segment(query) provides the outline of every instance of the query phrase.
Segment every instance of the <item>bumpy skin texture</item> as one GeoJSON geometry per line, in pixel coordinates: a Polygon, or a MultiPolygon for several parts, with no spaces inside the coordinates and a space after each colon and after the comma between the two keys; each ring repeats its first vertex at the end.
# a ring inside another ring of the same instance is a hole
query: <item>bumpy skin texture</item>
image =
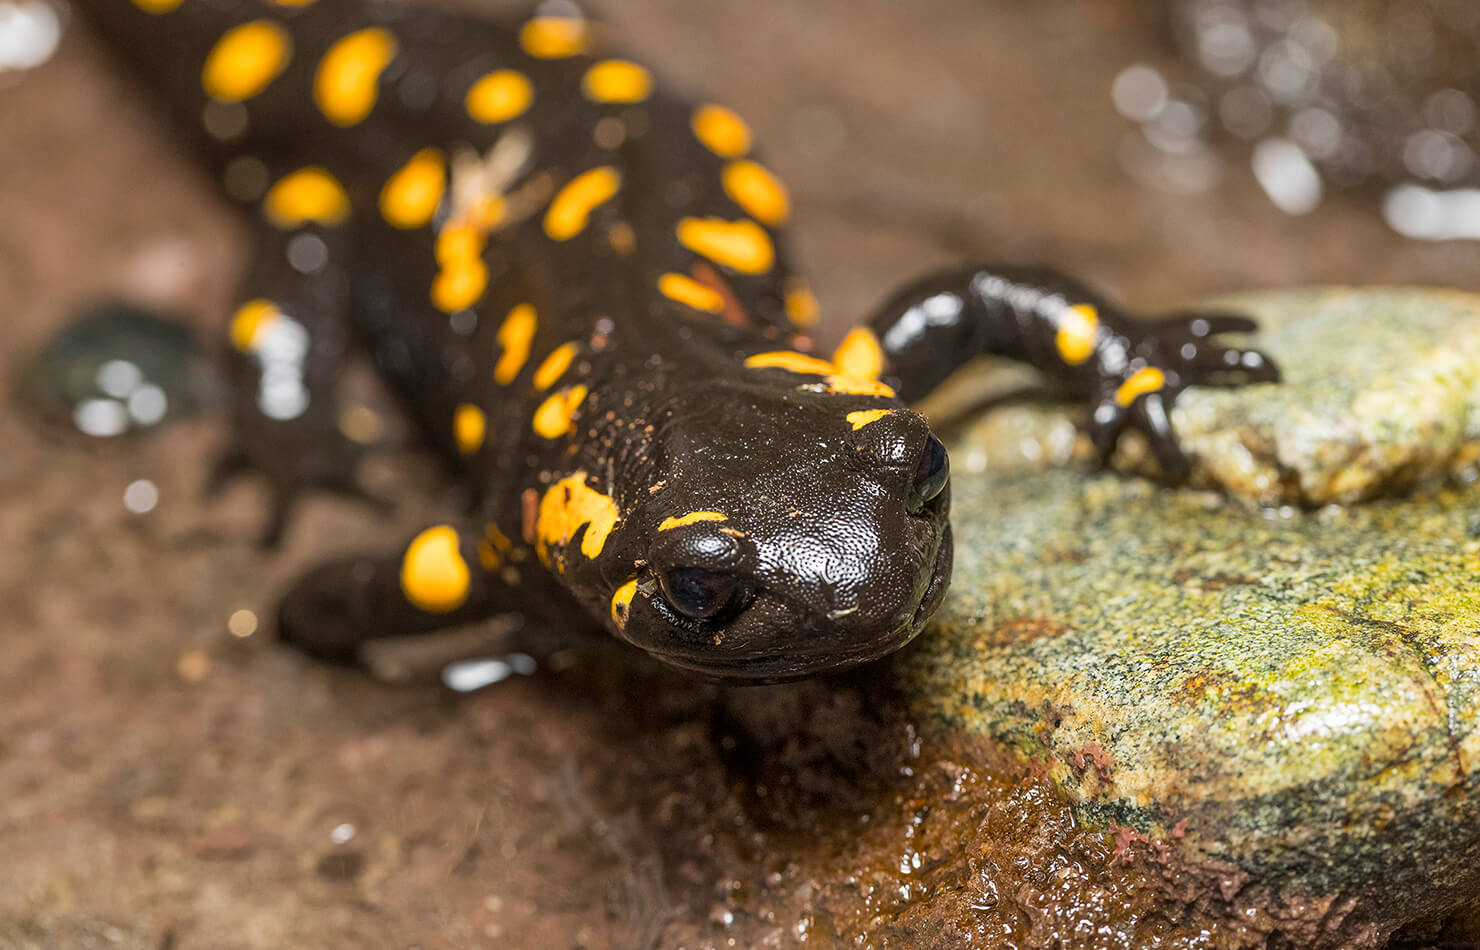
{"type": "Polygon", "coordinates": [[[333,390],[355,336],[422,429],[480,498],[476,518],[426,529],[395,554],[327,563],[295,585],[280,609],[281,636],[321,658],[352,661],[365,640],[430,630],[513,609],[549,623],[599,625],[671,664],[711,677],[746,682],[781,680],[851,666],[896,650],[918,632],[945,592],[951,567],[947,457],[923,419],[906,406],[975,354],[1000,353],[1037,365],[1093,401],[1093,440],[1107,454],[1126,425],[1144,430],[1173,479],[1186,472],[1166,411],[1183,385],[1227,374],[1273,380],[1276,371],[1259,353],[1210,342],[1211,334],[1254,328],[1240,316],[1192,313],[1159,325],[1131,319],[1071,280],[1050,272],[977,267],[930,276],[902,291],[828,357],[816,354],[808,332],[816,307],[780,244],[790,205],[785,189],[754,157],[749,129],[728,109],[672,98],[645,69],[602,50],[585,20],[542,17],[501,25],[393,3],[346,0],[79,0],[83,13],[195,138],[226,192],[262,223],[258,252],[229,331],[237,401],[232,442],[216,475],[260,470],[278,495],[269,541],[282,534],[292,502],[308,487],[355,493],[356,458],[333,390]]]}

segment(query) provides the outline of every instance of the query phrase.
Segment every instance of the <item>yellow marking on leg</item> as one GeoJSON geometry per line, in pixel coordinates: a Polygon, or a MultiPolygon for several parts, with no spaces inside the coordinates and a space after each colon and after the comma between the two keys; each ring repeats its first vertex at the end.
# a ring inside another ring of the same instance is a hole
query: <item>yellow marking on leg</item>
{"type": "Polygon", "coordinates": [[[249,352],[253,349],[259,333],[273,322],[281,318],[282,314],[277,304],[267,299],[257,298],[244,303],[234,314],[229,325],[229,335],[232,345],[240,352],[249,352]]]}
{"type": "Polygon", "coordinates": [[[728,163],[721,172],[722,185],[727,195],[748,214],[764,224],[776,227],[786,224],[790,213],[790,199],[786,188],[769,170],[754,161],[743,159],[728,163]]]}
{"type": "Polygon", "coordinates": [[[450,525],[439,525],[422,531],[410,544],[403,557],[400,574],[400,583],[403,594],[413,606],[430,613],[446,613],[455,610],[466,602],[470,589],[470,571],[459,550],[457,532],[450,525]]]}
{"type": "Polygon", "coordinates": [[[861,410],[848,413],[845,419],[851,424],[854,432],[890,414],[892,410],[880,409],[873,410],[861,410]]]}
{"type": "Polygon", "coordinates": [[[319,111],[332,123],[341,127],[351,127],[363,121],[373,109],[377,101],[380,75],[396,56],[398,46],[394,36],[385,28],[373,27],[354,32],[337,41],[326,53],[320,62],[314,78],[313,97],[319,111]]]}
{"type": "Polygon", "coordinates": [[[719,218],[697,218],[687,217],[680,220],[676,228],[677,237],[680,243],[693,252],[740,273],[752,275],[764,274],[773,267],[775,254],[773,243],[765,230],[753,221],[746,219],[731,221],[719,218]]]}
{"type": "Polygon", "coordinates": [[[599,62],[589,68],[582,79],[582,90],[587,99],[597,103],[620,104],[631,104],[643,101],[651,94],[653,83],[651,74],[644,67],[626,60],[612,59],[599,62]]]}
{"type": "Polygon", "coordinates": [[[520,45],[528,55],[541,59],[560,59],[584,53],[589,47],[589,25],[583,18],[558,16],[538,16],[525,23],[520,29],[519,38],[520,45]]]}
{"type": "Polygon", "coordinates": [[[531,106],[534,95],[534,88],[528,77],[517,71],[504,69],[488,73],[473,83],[465,97],[465,108],[471,118],[481,123],[490,124],[506,122],[523,114],[531,106]]]}
{"type": "Polygon", "coordinates": [[[695,309],[716,314],[720,313],[724,306],[724,297],[719,291],[686,275],[675,273],[665,273],[659,278],[658,287],[660,293],[672,300],[695,309]]]}
{"type": "Polygon", "coordinates": [[[784,300],[784,306],[788,317],[795,326],[806,329],[815,325],[819,315],[819,305],[817,299],[805,281],[794,278],[788,282],[784,300]]]}
{"type": "Polygon", "coordinates": [[[543,438],[554,439],[565,435],[571,428],[573,416],[585,400],[589,392],[588,387],[582,384],[566,387],[547,398],[536,410],[532,419],[533,430],[543,438]]]}
{"type": "Polygon", "coordinates": [[[537,313],[533,305],[525,303],[515,306],[506,317],[495,336],[502,351],[494,367],[494,377],[497,384],[506,385],[515,380],[528,359],[538,323],[537,313]]]}
{"type": "Polygon", "coordinates": [[[885,356],[877,337],[869,328],[857,327],[849,332],[833,354],[833,362],[839,374],[867,379],[876,379],[884,370],[885,356]]]}
{"type": "Polygon", "coordinates": [[[1157,367],[1145,367],[1135,373],[1124,381],[1117,390],[1114,397],[1116,404],[1123,408],[1129,407],[1136,399],[1142,395],[1159,391],[1165,384],[1165,374],[1157,367]]]}
{"type": "Polygon", "coordinates": [[[240,102],[258,95],[282,73],[291,58],[292,44],[290,34],[282,24],[269,20],[256,20],[235,27],[224,33],[206,57],[202,70],[202,86],[208,96],[220,102],[240,102]]]}
{"type": "Polygon", "coordinates": [[[625,581],[614,593],[610,603],[610,612],[614,622],[620,630],[625,628],[630,612],[631,603],[635,596],[637,587],[637,580],[635,576],[625,581]]]}
{"type": "Polygon", "coordinates": [[[723,106],[707,104],[696,109],[691,118],[691,128],[696,138],[705,146],[717,155],[724,158],[738,158],[749,152],[752,144],[752,133],[748,125],[738,114],[723,106]]]}
{"type": "Polygon", "coordinates": [[[619,511],[613,499],[588,487],[586,483],[587,473],[581,471],[560,480],[550,487],[540,499],[533,532],[538,556],[546,566],[551,566],[550,547],[569,544],[583,525],[586,529],[580,545],[581,553],[590,560],[598,557],[619,519],[619,511]]]}
{"type": "Polygon", "coordinates": [[[532,381],[536,391],[544,391],[550,388],[568,369],[578,351],[578,345],[572,341],[559,346],[544,359],[534,372],[532,381]]]}
{"type": "Polygon", "coordinates": [[[328,226],[338,226],[347,219],[350,211],[349,196],[335,177],[322,167],[309,166],[284,176],[270,188],[263,202],[263,212],[269,222],[280,229],[291,229],[310,222],[328,226]]]}
{"type": "Polygon", "coordinates": [[[544,228],[550,238],[557,241],[566,241],[578,235],[586,226],[593,210],[616,195],[621,186],[621,174],[612,166],[601,166],[579,174],[564,186],[551,202],[544,219],[544,228]]]}
{"type": "Polygon", "coordinates": [[[423,227],[431,221],[443,197],[446,181],[446,162],[442,152],[435,148],[426,148],[419,151],[399,170],[388,179],[381,191],[379,202],[382,215],[389,224],[399,229],[413,229],[423,227]]]}
{"type": "Polygon", "coordinates": [[[486,432],[486,416],[478,406],[464,403],[458,406],[454,414],[453,425],[454,438],[459,452],[464,455],[472,455],[482,447],[486,432]]]}
{"type": "Polygon", "coordinates": [[[715,511],[695,511],[681,516],[669,517],[660,524],[657,530],[662,532],[701,522],[723,522],[728,520],[728,515],[715,511]]]}
{"type": "Polygon", "coordinates": [[[180,6],[183,0],[133,0],[135,7],[147,13],[158,16],[172,12],[180,6]]]}
{"type": "Polygon", "coordinates": [[[1089,304],[1080,304],[1069,307],[1060,315],[1055,338],[1056,349],[1061,360],[1071,366],[1081,365],[1093,355],[1100,320],[1097,308],[1089,304]]]}
{"type": "Polygon", "coordinates": [[[431,300],[438,309],[449,314],[471,307],[481,299],[488,286],[490,272],[480,257],[455,260],[443,267],[434,278],[430,293],[431,300]]]}

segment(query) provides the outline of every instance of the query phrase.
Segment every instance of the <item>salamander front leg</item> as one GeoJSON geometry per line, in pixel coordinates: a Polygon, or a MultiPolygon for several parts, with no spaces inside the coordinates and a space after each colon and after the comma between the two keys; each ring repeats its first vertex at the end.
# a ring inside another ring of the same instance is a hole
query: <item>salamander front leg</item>
{"type": "Polygon", "coordinates": [[[1253,332],[1256,322],[1240,314],[1188,311],[1158,321],[1128,316],[1085,285],[1050,270],[977,267],[927,276],[893,296],[868,324],[879,340],[886,359],[885,373],[898,379],[900,396],[913,401],[925,396],[968,360],[986,354],[1005,356],[1032,365],[1091,402],[1089,435],[1102,459],[1108,458],[1126,427],[1144,432],[1168,477],[1181,482],[1190,469],[1171,427],[1169,411],[1177,395],[1189,385],[1278,381],[1278,368],[1261,352],[1217,342],[1218,334],[1253,332]]]}

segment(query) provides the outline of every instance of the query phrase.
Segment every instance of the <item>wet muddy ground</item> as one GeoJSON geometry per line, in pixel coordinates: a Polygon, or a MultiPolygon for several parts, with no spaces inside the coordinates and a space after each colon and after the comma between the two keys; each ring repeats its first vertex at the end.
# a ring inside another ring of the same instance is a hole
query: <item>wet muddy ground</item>
{"type": "MultiPolygon", "coordinates": [[[[336,500],[307,505],[277,556],[254,546],[264,499],[250,484],[207,502],[199,489],[220,432],[209,417],[131,443],[89,444],[37,425],[12,396],[19,360],[51,336],[80,301],[118,291],[178,310],[207,333],[221,322],[242,249],[238,226],[88,39],[71,31],[58,59],[26,77],[0,76],[0,311],[5,328],[0,429],[0,947],[256,948],[877,946],[1050,945],[1183,945],[1159,927],[1136,929],[1133,917],[1152,900],[1127,842],[1079,831],[1043,788],[966,765],[990,756],[922,746],[890,704],[888,668],[843,681],[726,694],[656,668],[618,647],[573,650],[481,693],[458,697],[433,684],[388,685],[302,661],[256,635],[232,637],[226,621],[238,609],[265,613],[289,578],[329,552],[380,547],[454,503],[433,464],[412,454],[376,459],[368,481],[403,502],[389,519],[336,500]],[[140,478],[158,486],[159,506],[140,516],[124,508],[124,488],[140,478]],[[962,802],[925,834],[919,801],[962,802]],[[1002,892],[987,900],[977,881],[988,865],[1002,892]]],[[[1109,106],[1109,82],[1129,62],[1165,58],[1133,3],[844,0],[714,2],[634,0],[604,7],[624,42],[678,83],[728,101],[752,119],[798,202],[797,240],[834,333],[915,270],[968,257],[1050,260],[1150,308],[1221,289],[1317,282],[1421,282],[1480,288],[1473,246],[1410,244],[1391,237],[1366,199],[1337,199],[1301,220],[1276,212],[1237,162],[1212,193],[1169,195],[1129,182],[1118,162],[1126,127],[1109,106]]]]}

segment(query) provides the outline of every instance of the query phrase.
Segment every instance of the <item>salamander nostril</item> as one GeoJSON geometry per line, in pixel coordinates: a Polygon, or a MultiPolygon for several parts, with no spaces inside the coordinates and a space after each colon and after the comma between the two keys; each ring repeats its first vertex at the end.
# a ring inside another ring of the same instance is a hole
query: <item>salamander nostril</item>
{"type": "Polygon", "coordinates": [[[949,458],[944,445],[933,435],[928,435],[917,466],[912,487],[912,501],[915,506],[921,506],[940,495],[949,479],[949,458]]]}
{"type": "Polygon", "coordinates": [[[668,603],[677,611],[695,620],[709,620],[737,606],[739,601],[740,581],[736,575],[694,566],[669,568],[659,573],[659,580],[668,603]]]}

